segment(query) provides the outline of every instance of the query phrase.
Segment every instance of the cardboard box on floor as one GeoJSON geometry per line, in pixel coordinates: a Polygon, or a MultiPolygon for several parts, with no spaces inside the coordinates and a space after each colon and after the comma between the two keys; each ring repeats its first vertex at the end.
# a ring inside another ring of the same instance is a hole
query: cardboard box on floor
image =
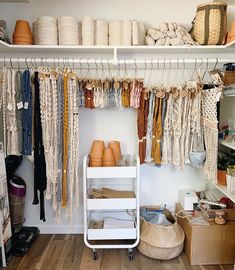
{"type": "MultiPolygon", "coordinates": [[[[214,222],[210,222],[210,226],[204,225],[191,225],[187,219],[178,218],[178,222],[182,227],[185,233],[185,242],[184,251],[191,265],[200,265],[223,264],[233,264],[235,260],[235,221],[229,221],[223,226],[215,224],[214,222]]],[[[181,206],[179,203],[176,206],[176,213],[183,208],[181,206]]]]}

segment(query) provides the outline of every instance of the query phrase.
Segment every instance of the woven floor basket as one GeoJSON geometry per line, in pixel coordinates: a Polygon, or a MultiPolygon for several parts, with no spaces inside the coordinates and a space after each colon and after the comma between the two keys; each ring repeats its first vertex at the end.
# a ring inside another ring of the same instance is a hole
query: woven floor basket
{"type": "Polygon", "coordinates": [[[183,230],[180,225],[176,222],[171,226],[156,225],[146,221],[141,217],[141,229],[140,242],[137,248],[144,255],[154,259],[165,260],[173,259],[179,255],[183,251],[184,243],[185,236],[183,230]]]}
{"type": "Polygon", "coordinates": [[[208,3],[197,6],[197,11],[193,27],[192,35],[195,41],[202,45],[220,45],[225,43],[227,28],[227,4],[219,2],[211,2],[213,3],[208,3]]]}

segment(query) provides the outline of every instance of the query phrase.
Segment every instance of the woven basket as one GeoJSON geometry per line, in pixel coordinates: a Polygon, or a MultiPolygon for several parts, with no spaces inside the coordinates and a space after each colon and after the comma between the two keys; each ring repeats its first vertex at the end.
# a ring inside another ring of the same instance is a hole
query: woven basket
{"type": "Polygon", "coordinates": [[[219,2],[211,2],[213,3],[208,3],[197,6],[197,11],[195,19],[193,23],[192,35],[195,41],[202,45],[219,45],[224,44],[226,39],[227,25],[227,4],[219,2]]]}
{"type": "Polygon", "coordinates": [[[156,225],[146,221],[141,217],[141,229],[140,242],[137,248],[144,255],[154,259],[163,260],[167,260],[172,259],[176,257],[183,251],[184,243],[185,236],[183,230],[180,225],[176,221],[173,225],[169,226],[156,225]]]}
{"type": "Polygon", "coordinates": [[[228,85],[235,84],[235,71],[225,71],[223,81],[226,86],[228,85]]]}

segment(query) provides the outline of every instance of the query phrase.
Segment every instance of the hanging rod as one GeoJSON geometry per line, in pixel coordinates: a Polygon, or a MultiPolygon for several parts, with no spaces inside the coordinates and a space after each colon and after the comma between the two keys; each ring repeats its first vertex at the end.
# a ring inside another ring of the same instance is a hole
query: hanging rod
{"type": "Polygon", "coordinates": [[[112,65],[119,65],[142,64],[146,65],[151,64],[193,64],[197,65],[204,64],[220,63],[235,62],[235,59],[227,58],[197,58],[199,57],[191,58],[168,58],[162,59],[164,58],[156,59],[120,59],[114,62],[113,59],[99,58],[88,58],[84,59],[80,58],[35,58],[31,57],[21,58],[12,58],[9,57],[5,58],[0,58],[0,63],[17,63],[34,64],[38,63],[39,64],[51,63],[56,65],[60,64],[64,64],[65,66],[69,64],[85,64],[89,65],[90,64],[101,65],[105,64],[112,65]]]}

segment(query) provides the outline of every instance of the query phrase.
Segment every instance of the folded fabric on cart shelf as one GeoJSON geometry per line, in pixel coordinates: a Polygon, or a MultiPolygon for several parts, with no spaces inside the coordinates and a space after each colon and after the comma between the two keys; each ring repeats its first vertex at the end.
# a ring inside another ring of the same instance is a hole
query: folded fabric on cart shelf
{"type": "Polygon", "coordinates": [[[95,199],[100,198],[135,198],[135,193],[132,191],[115,190],[107,188],[105,188],[99,189],[93,188],[90,195],[91,195],[91,197],[95,199]]]}
{"type": "Polygon", "coordinates": [[[103,228],[106,229],[114,229],[118,228],[116,229],[125,228],[132,228],[136,227],[134,225],[134,221],[128,220],[124,220],[113,218],[104,218],[104,223],[103,228]]]}
{"type": "Polygon", "coordinates": [[[92,221],[90,224],[90,228],[93,229],[103,229],[103,224],[105,224],[101,221],[92,221]]]}

